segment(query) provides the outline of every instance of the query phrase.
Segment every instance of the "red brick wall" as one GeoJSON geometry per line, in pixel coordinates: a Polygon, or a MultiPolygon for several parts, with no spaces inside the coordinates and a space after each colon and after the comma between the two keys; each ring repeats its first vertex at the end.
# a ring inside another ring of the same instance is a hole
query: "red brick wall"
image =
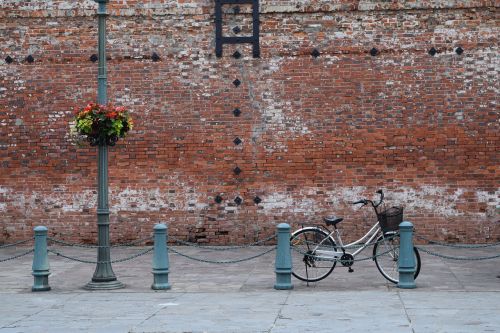
{"type": "MultiPolygon", "coordinates": [[[[360,220],[348,201],[372,196],[378,188],[385,189],[388,205],[404,205],[406,218],[414,223],[419,233],[440,240],[471,242],[498,241],[500,237],[498,209],[500,202],[498,79],[500,66],[498,38],[500,30],[495,1],[310,1],[298,4],[276,0],[261,2],[261,58],[252,59],[250,46],[224,46],[224,58],[215,58],[214,6],[212,1],[149,1],[110,1],[108,25],[109,100],[132,109],[136,126],[129,136],[110,149],[109,176],[112,242],[120,242],[149,235],[155,222],[168,222],[173,236],[216,244],[249,242],[272,234],[278,222],[321,223],[321,217],[333,213],[347,217],[342,228],[360,235],[371,222],[360,220]],[[236,49],[244,55],[240,60],[230,57],[236,49]],[[154,51],[162,58],[156,63],[150,59],[154,51]],[[322,54],[317,58],[310,56],[314,47],[322,54]],[[232,114],[234,107],[243,111],[238,118],[232,114]],[[244,200],[240,206],[233,202],[238,195],[244,200]],[[224,199],[220,205],[213,200],[218,194],[224,199]],[[237,165],[243,172],[237,176],[232,171],[237,165]],[[243,141],[239,146],[232,143],[236,136],[243,141]],[[256,195],[263,200],[258,205],[252,201],[256,195]],[[374,57],[369,52],[373,47],[380,52],[374,57]],[[232,83],[236,78],[243,83],[237,88],[232,83]],[[432,56],[427,52],[433,47],[439,52],[432,56]],[[459,46],[465,51],[460,56],[455,52],[459,46]]],[[[34,225],[47,225],[53,235],[73,241],[96,241],[96,148],[75,146],[68,135],[74,107],[96,100],[97,65],[88,59],[97,52],[96,2],[92,1],[4,1],[0,5],[0,243],[30,237],[34,225]],[[24,60],[29,54],[34,58],[33,64],[24,60]]],[[[225,35],[238,24],[246,35],[252,26],[248,8],[243,5],[241,15],[225,14],[225,35]]]]}

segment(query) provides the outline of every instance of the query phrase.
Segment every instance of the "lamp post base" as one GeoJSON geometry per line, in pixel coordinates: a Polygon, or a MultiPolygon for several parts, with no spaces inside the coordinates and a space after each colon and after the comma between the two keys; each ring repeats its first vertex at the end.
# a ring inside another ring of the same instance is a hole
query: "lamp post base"
{"type": "Polygon", "coordinates": [[[117,280],[113,281],[99,282],[91,281],[84,286],[84,289],[89,290],[111,290],[124,288],[125,286],[124,284],[117,280]]]}

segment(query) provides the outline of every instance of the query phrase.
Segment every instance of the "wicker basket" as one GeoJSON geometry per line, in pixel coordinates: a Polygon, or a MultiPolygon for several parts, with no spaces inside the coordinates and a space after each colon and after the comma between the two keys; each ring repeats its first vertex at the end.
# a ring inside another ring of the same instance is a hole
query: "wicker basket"
{"type": "Polygon", "coordinates": [[[384,233],[392,231],[395,231],[399,229],[399,225],[403,220],[403,207],[392,207],[378,214],[378,218],[379,224],[381,228],[384,233]]]}

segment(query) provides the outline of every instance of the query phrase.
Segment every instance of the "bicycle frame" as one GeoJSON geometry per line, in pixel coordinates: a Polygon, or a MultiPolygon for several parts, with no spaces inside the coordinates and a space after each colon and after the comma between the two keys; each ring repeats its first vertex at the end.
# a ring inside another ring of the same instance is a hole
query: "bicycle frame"
{"type": "Polygon", "coordinates": [[[373,227],[363,236],[359,239],[351,243],[344,245],[341,238],[339,231],[336,227],[313,249],[313,253],[315,253],[315,258],[319,260],[323,259],[326,260],[339,260],[344,254],[348,253],[355,257],[367,247],[373,244],[375,238],[381,234],[381,229],[377,221],[373,227]],[[331,251],[320,249],[319,248],[328,238],[332,238],[337,246],[340,247],[341,251],[331,251]],[[346,252],[346,249],[358,245],[364,243],[357,250],[352,253],[346,252]]]}

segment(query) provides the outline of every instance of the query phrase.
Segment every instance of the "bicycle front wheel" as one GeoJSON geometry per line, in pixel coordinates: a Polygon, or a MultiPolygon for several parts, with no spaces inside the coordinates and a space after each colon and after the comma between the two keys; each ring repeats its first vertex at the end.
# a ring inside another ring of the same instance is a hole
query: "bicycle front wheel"
{"type": "MultiPolygon", "coordinates": [[[[398,262],[399,256],[400,237],[398,233],[394,235],[386,236],[380,236],[376,244],[374,245],[373,254],[376,265],[381,274],[388,280],[396,284],[399,282],[398,262]]],[[[421,264],[420,257],[418,250],[414,246],[414,254],[416,266],[414,277],[416,279],[420,271],[421,264]]]]}
{"type": "Polygon", "coordinates": [[[298,279],[308,282],[317,282],[327,277],[333,270],[337,262],[332,260],[333,255],[328,256],[328,253],[336,250],[334,241],[330,238],[326,232],[318,228],[312,227],[300,229],[291,235],[292,274],[298,279]]]}

